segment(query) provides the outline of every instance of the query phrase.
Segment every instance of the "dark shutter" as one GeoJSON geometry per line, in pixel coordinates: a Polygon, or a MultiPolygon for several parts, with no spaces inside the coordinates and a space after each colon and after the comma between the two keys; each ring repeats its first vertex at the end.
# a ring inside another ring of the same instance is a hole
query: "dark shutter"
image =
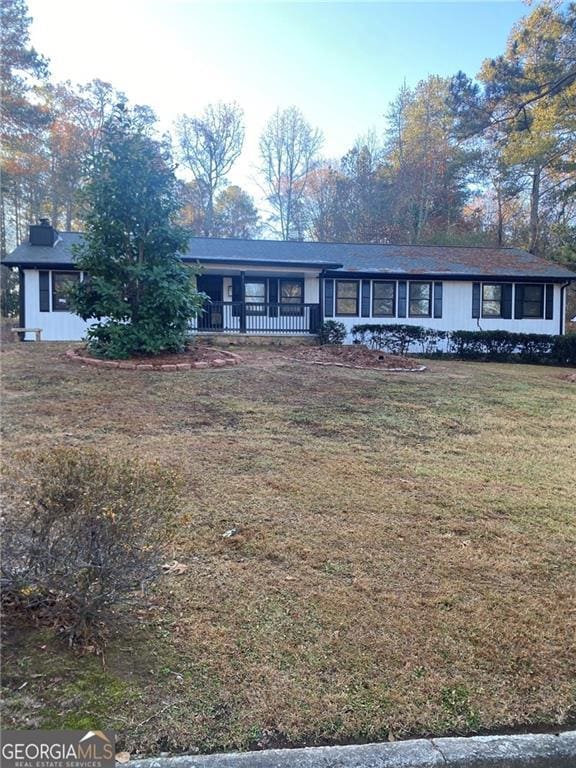
{"type": "Polygon", "coordinates": [[[398,281],[398,317],[406,317],[407,311],[407,281],[398,281]]]}
{"type": "Polygon", "coordinates": [[[50,312],[50,275],[49,271],[39,271],[39,304],[41,312],[50,312]]]}
{"type": "Polygon", "coordinates": [[[334,279],[324,279],[324,316],[330,318],[334,316],[334,279]]]}
{"type": "Polygon", "coordinates": [[[436,318],[442,318],[443,302],[443,284],[440,282],[434,282],[433,317],[436,318]]]}
{"type": "Polygon", "coordinates": [[[545,284],[545,319],[549,320],[553,319],[553,308],[554,288],[553,284],[545,284]]]}
{"type": "Polygon", "coordinates": [[[503,284],[501,290],[501,297],[502,295],[501,304],[501,317],[504,319],[508,319],[512,318],[512,284],[503,284]]]}
{"type": "Polygon", "coordinates": [[[19,281],[19,327],[26,327],[25,312],[25,293],[26,281],[24,269],[20,268],[18,269],[19,281]]]}
{"type": "Polygon", "coordinates": [[[240,316],[240,305],[239,303],[243,301],[242,290],[242,285],[240,277],[232,277],[232,299],[233,305],[232,310],[232,314],[235,318],[240,316]]]}
{"type": "Polygon", "coordinates": [[[278,278],[269,278],[268,285],[269,317],[278,317],[278,307],[273,305],[277,305],[279,301],[279,282],[278,278]]]}
{"type": "Polygon", "coordinates": [[[361,317],[370,317],[371,313],[370,308],[370,280],[361,280],[361,317]]]}
{"type": "Polygon", "coordinates": [[[481,306],[481,283],[472,283],[472,318],[480,318],[481,306]]]}
{"type": "Polygon", "coordinates": [[[515,319],[523,319],[524,288],[525,287],[521,284],[515,284],[515,290],[514,315],[515,319]]]}

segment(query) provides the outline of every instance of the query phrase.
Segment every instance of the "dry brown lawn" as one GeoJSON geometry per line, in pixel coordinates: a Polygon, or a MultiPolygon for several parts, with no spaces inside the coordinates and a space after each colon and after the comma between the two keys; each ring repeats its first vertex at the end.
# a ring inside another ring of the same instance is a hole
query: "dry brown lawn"
{"type": "Polygon", "coordinates": [[[120,745],[132,752],[187,751],[377,740],[415,735],[564,727],[576,721],[576,486],[576,385],[565,370],[544,367],[433,361],[422,375],[304,365],[267,350],[243,350],[245,364],[233,369],[168,373],[86,369],[64,360],[62,344],[12,344],[4,350],[4,458],[9,467],[23,449],[49,450],[56,445],[96,446],[103,451],[157,458],[182,470],[187,490],[181,511],[179,543],[165,555],[189,566],[185,574],[161,576],[148,604],[111,640],[105,660],[72,654],[45,630],[9,631],[4,646],[5,724],[17,727],[109,727],[117,730],[120,745]]]}

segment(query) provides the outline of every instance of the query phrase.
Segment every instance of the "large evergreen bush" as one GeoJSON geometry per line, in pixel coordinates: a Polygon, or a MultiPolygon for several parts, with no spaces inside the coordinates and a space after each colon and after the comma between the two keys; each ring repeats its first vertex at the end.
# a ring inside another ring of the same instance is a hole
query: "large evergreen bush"
{"type": "Polygon", "coordinates": [[[104,127],[102,141],[92,163],[89,182],[83,192],[87,210],[84,243],[75,249],[76,264],[88,277],[71,291],[72,309],[85,320],[97,320],[88,330],[88,345],[95,355],[111,358],[124,358],[134,355],[176,352],[183,348],[191,320],[202,306],[204,297],[195,290],[195,272],[184,265],[179,255],[187,246],[187,233],[174,223],[178,207],[175,179],[168,144],[152,137],[149,118],[120,104],[104,127]]]}

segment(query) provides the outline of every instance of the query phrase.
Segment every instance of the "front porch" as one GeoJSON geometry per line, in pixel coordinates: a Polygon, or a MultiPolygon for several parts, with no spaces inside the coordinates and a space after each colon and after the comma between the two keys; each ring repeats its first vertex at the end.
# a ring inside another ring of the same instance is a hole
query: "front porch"
{"type": "Polygon", "coordinates": [[[319,333],[321,314],[318,285],[318,276],[299,273],[264,274],[260,272],[241,271],[235,274],[204,274],[198,277],[198,289],[209,297],[200,316],[196,320],[192,330],[202,334],[233,334],[303,336],[319,333]]]}

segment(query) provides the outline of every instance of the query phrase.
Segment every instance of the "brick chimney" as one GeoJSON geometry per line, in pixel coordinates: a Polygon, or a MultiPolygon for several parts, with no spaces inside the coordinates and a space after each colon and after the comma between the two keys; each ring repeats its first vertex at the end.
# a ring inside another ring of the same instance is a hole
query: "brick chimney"
{"type": "Polygon", "coordinates": [[[58,232],[52,227],[48,218],[40,218],[38,224],[30,225],[29,230],[29,244],[36,246],[53,247],[58,238],[58,232]]]}

